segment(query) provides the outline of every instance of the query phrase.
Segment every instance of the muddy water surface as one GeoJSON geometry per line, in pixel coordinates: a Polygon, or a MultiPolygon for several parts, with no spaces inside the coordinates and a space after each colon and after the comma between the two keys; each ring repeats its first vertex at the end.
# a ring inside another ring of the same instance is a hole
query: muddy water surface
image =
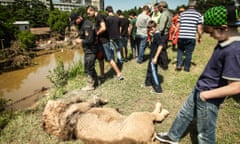
{"type": "Polygon", "coordinates": [[[83,54],[81,50],[79,49],[64,49],[63,51],[59,52],[53,54],[45,55],[38,57],[33,60],[36,65],[23,69],[5,73],[0,74],[0,97],[11,101],[9,103],[9,107],[10,107],[14,109],[23,109],[32,106],[38,99],[44,95],[41,91],[42,88],[47,88],[52,86],[51,82],[47,79],[48,74],[49,76],[49,71],[54,69],[57,65],[57,58],[60,57],[64,63],[65,68],[69,68],[68,67],[73,65],[79,61],[83,61],[83,54]]]}

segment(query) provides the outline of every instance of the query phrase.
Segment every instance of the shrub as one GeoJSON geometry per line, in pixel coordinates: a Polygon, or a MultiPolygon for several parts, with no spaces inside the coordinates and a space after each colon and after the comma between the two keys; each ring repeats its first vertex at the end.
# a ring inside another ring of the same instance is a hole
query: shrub
{"type": "Polygon", "coordinates": [[[35,45],[35,41],[36,39],[35,35],[34,35],[29,31],[21,31],[17,33],[17,40],[20,46],[21,47],[28,50],[29,48],[33,48],[35,45]]]}
{"type": "Polygon", "coordinates": [[[53,83],[56,88],[60,88],[64,87],[67,83],[68,79],[68,75],[67,71],[65,71],[63,62],[59,57],[57,61],[58,62],[57,67],[52,70],[54,71],[49,71],[50,75],[47,76],[47,77],[51,82],[52,83],[53,83]]]}

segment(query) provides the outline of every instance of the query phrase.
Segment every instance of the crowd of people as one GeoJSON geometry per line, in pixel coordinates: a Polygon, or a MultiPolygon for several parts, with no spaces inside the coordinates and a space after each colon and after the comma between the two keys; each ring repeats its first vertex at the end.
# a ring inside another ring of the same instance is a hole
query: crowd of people
{"type": "Polygon", "coordinates": [[[197,137],[198,143],[207,144],[211,144],[216,143],[215,135],[216,123],[220,104],[224,101],[225,97],[238,94],[240,93],[240,48],[240,36],[237,29],[236,9],[231,7],[221,6],[214,7],[207,10],[203,16],[195,10],[196,1],[189,1],[188,9],[180,8],[178,13],[174,17],[168,9],[168,5],[166,1],[162,1],[153,5],[153,12],[148,5],[143,6],[142,11],[138,16],[134,12],[130,13],[128,18],[123,16],[121,9],[115,14],[111,6],[107,6],[105,10],[107,14],[106,16],[100,14],[94,6],[88,6],[86,10],[87,15],[95,18],[94,24],[90,21],[77,14],[72,14],[70,17],[72,23],[78,26],[79,30],[79,38],[75,40],[77,44],[82,42],[84,51],[84,66],[88,85],[81,90],[94,90],[98,85],[98,77],[95,68],[95,62],[98,58],[100,66],[100,77],[104,77],[104,61],[109,62],[119,80],[124,80],[121,70],[123,63],[129,61],[128,44],[128,39],[130,42],[132,57],[139,65],[146,60],[145,51],[147,45],[150,49],[150,55],[147,69],[145,83],[141,86],[146,87],[150,86],[153,88],[152,93],[161,94],[163,91],[158,76],[158,65],[164,70],[168,70],[168,63],[169,63],[167,50],[168,46],[168,40],[172,41],[173,50],[177,45],[177,56],[176,71],[181,71],[183,66],[184,72],[190,72],[192,55],[197,41],[200,43],[204,31],[219,42],[214,49],[213,54],[189,96],[177,115],[175,120],[168,133],[159,133],[156,137],[159,141],[173,144],[177,144],[180,140],[185,131],[192,121],[196,119],[197,131],[197,137]],[[184,54],[186,58],[183,61],[184,54]]]}
{"type": "Polygon", "coordinates": [[[155,58],[157,62],[152,62],[154,67],[148,69],[144,86],[152,86],[154,90],[153,92],[158,94],[162,93],[162,89],[158,88],[158,91],[155,87],[160,87],[160,84],[157,72],[157,66],[159,65],[162,69],[167,70],[169,61],[167,51],[168,37],[172,19],[172,14],[168,9],[168,5],[165,0],[155,4],[153,12],[148,5],[143,6],[142,11],[138,16],[135,12],[131,12],[128,17],[124,16],[121,10],[117,10],[116,15],[111,5],[105,8],[106,15],[101,14],[97,9],[97,8],[91,5],[87,6],[86,11],[87,15],[96,19],[93,23],[74,12],[70,17],[71,23],[76,25],[79,29],[80,37],[74,41],[77,43],[83,43],[84,51],[84,67],[87,78],[87,86],[81,89],[84,90],[94,90],[98,85],[98,79],[104,82],[104,64],[105,60],[109,62],[119,80],[124,80],[124,76],[122,75],[121,70],[123,63],[127,62],[130,58],[129,49],[131,49],[131,58],[136,60],[139,65],[146,60],[145,50],[147,47],[151,48],[151,53],[154,52],[158,52],[155,58]],[[156,41],[154,35],[148,26],[150,22],[154,22],[156,25],[156,32],[160,35],[159,42],[153,43],[156,41]],[[97,59],[99,63],[100,73],[98,77],[94,65],[94,64],[97,59]],[[161,46],[162,47],[159,52],[152,49],[152,47],[156,47],[156,49],[161,46]],[[85,21],[88,21],[88,25],[83,25],[85,21]],[[130,43],[130,48],[128,48],[128,40],[130,43]]]}

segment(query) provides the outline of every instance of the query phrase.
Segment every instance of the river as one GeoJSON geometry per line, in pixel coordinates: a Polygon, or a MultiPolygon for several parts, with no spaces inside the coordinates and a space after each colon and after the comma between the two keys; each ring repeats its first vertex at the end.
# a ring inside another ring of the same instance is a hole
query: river
{"type": "Polygon", "coordinates": [[[36,65],[22,69],[9,72],[7,72],[0,74],[0,97],[10,101],[8,102],[11,107],[11,109],[23,109],[27,108],[31,106],[43,96],[44,94],[40,92],[42,88],[47,88],[52,86],[52,84],[47,78],[48,74],[49,76],[49,71],[54,69],[57,65],[57,58],[60,57],[64,63],[64,65],[66,69],[70,66],[71,66],[80,61],[83,61],[83,57],[82,50],[80,49],[62,49],[62,51],[46,55],[40,56],[34,59],[33,60],[33,61],[36,65]]]}

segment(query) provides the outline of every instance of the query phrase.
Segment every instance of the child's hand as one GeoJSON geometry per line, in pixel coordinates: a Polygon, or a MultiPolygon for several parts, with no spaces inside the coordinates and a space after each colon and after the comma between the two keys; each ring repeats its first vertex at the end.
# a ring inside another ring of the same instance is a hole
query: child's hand
{"type": "Polygon", "coordinates": [[[152,61],[153,64],[157,64],[157,59],[155,58],[153,58],[152,61]]]}
{"type": "Polygon", "coordinates": [[[204,96],[204,92],[201,92],[200,95],[200,99],[205,102],[207,100],[204,96]]]}

